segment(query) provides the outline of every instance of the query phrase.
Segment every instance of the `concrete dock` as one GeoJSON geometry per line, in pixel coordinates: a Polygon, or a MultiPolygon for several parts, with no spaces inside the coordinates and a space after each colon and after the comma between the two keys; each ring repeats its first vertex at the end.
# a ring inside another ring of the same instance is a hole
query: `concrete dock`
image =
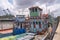
{"type": "Polygon", "coordinates": [[[53,40],[60,40],[60,21],[59,24],[55,34],[53,40]]]}

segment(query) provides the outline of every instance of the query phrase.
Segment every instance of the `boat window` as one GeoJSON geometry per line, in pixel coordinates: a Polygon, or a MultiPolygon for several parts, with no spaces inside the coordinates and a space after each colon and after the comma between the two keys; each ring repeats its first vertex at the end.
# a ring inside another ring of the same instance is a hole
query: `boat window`
{"type": "Polygon", "coordinates": [[[38,23],[41,24],[41,22],[38,23]]]}
{"type": "Polygon", "coordinates": [[[38,22],[35,23],[38,24],[38,22]]]}
{"type": "Polygon", "coordinates": [[[41,29],[41,22],[39,22],[39,26],[41,29]]]}
{"type": "Polygon", "coordinates": [[[35,22],[32,23],[35,24],[35,22]]]}
{"type": "Polygon", "coordinates": [[[35,12],[37,12],[37,8],[35,8],[35,12]]]}
{"type": "Polygon", "coordinates": [[[21,29],[22,27],[22,22],[21,24],[21,29]]]}
{"type": "Polygon", "coordinates": [[[32,8],[32,12],[34,12],[34,8],[32,8]]]}
{"type": "Polygon", "coordinates": [[[33,21],[34,29],[36,26],[35,21],[34,23],[33,21]]]}

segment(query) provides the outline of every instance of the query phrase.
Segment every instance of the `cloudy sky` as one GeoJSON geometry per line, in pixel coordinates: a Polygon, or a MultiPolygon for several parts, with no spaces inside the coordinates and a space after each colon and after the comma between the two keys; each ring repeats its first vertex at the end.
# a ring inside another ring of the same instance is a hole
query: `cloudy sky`
{"type": "Polygon", "coordinates": [[[26,17],[29,13],[29,12],[28,8],[32,6],[37,6],[41,7],[44,11],[43,11],[45,14],[46,10],[47,7],[47,11],[50,10],[50,12],[54,13],[55,18],[56,16],[60,16],[60,10],[59,12],[60,8],[60,0],[0,0],[0,13],[1,15],[6,14],[2,11],[3,9],[6,10],[8,8],[11,12],[13,15],[22,14],[26,15],[26,17]],[[23,11],[25,12],[22,12],[23,11]]]}

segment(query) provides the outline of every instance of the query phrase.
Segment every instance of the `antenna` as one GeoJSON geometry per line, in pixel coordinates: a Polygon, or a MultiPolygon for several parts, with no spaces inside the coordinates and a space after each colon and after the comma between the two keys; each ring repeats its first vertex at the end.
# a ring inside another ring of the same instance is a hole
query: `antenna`
{"type": "Polygon", "coordinates": [[[47,11],[47,2],[45,6],[46,8],[45,14],[47,11]]]}
{"type": "Polygon", "coordinates": [[[5,10],[9,11],[7,12],[11,14],[10,10],[8,9],[5,10]]]}

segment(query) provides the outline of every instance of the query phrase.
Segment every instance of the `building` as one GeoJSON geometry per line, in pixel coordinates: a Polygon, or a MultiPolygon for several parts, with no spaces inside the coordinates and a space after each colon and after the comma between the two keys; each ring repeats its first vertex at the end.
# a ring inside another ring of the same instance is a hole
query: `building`
{"type": "Polygon", "coordinates": [[[5,16],[0,16],[0,30],[3,30],[12,29],[14,25],[14,19],[15,17],[14,16],[4,15],[5,16]]]}

